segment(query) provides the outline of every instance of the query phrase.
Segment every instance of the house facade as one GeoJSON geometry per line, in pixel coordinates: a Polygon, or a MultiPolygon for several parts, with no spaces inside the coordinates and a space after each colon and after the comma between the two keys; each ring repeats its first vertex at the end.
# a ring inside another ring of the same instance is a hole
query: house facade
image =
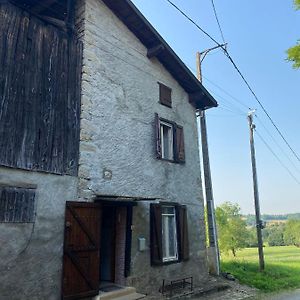
{"type": "Polygon", "coordinates": [[[0,55],[1,72],[0,77],[0,193],[0,269],[1,273],[0,288],[1,299],[73,299],[96,296],[103,282],[134,287],[140,293],[158,298],[163,282],[192,277],[194,286],[201,286],[208,278],[205,238],[203,198],[199,163],[196,109],[206,109],[217,105],[215,101],[129,0],[110,1],[106,0],[51,1],[1,1],[0,6],[1,20],[0,55]]]}

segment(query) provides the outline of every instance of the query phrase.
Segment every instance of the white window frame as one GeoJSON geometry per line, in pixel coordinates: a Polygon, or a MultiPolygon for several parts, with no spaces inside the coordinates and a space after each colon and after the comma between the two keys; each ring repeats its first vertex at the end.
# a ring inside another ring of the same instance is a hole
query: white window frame
{"type": "Polygon", "coordinates": [[[160,126],[161,144],[161,155],[162,159],[172,160],[173,162],[174,158],[174,144],[173,140],[174,132],[173,124],[160,120],[160,126]],[[163,131],[163,127],[165,127],[169,128],[168,132],[169,150],[169,157],[166,157],[165,151],[165,147],[163,131]]]}
{"type": "Polygon", "coordinates": [[[173,206],[163,205],[162,208],[171,208],[173,209],[173,213],[164,213],[162,212],[162,246],[166,245],[166,251],[167,249],[166,255],[167,256],[163,257],[163,262],[177,261],[178,259],[178,252],[177,233],[177,229],[176,214],[176,210],[175,206],[173,206]],[[174,242],[175,256],[170,256],[169,251],[169,233],[170,235],[169,227],[169,223],[167,222],[163,222],[163,218],[165,217],[169,217],[171,216],[173,217],[174,235],[174,242]],[[164,232],[168,232],[168,235],[164,235],[164,232]]]}

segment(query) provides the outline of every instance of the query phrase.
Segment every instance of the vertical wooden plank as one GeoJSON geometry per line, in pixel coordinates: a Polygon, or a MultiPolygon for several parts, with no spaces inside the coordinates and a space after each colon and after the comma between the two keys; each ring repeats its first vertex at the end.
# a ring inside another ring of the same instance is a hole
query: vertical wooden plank
{"type": "Polygon", "coordinates": [[[5,193],[3,188],[0,185],[0,220],[4,220],[5,218],[4,213],[5,215],[5,210],[6,204],[4,200],[4,193],[5,193]]]}
{"type": "Polygon", "coordinates": [[[126,229],[126,236],[125,255],[125,265],[124,276],[126,277],[130,276],[131,262],[131,255],[132,235],[132,223],[133,207],[131,206],[127,206],[127,210],[126,229]]]}
{"type": "Polygon", "coordinates": [[[15,51],[18,37],[18,33],[20,18],[17,12],[8,10],[8,17],[7,19],[8,25],[6,29],[6,39],[4,43],[6,46],[4,49],[3,69],[4,75],[4,91],[2,95],[0,109],[0,125],[1,131],[0,140],[1,154],[4,158],[4,165],[10,165],[14,162],[12,160],[13,152],[12,145],[16,134],[13,122],[13,117],[15,112],[15,108],[13,104],[15,103],[16,93],[11,87],[14,76],[14,68],[10,68],[14,63],[15,51]],[[6,133],[9,132],[9,135],[6,133]]]}
{"type": "Polygon", "coordinates": [[[15,105],[15,112],[13,115],[13,122],[15,130],[15,134],[12,146],[12,151],[13,155],[12,160],[15,165],[20,166],[26,164],[26,153],[24,145],[25,145],[27,132],[26,127],[24,121],[24,116],[26,115],[25,106],[26,101],[25,96],[25,84],[24,79],[26,63],[27,34],[29,25],[29,20],[26,14],[22,13],[19,17],[20,17],[20,22],[19,27],[18,38],[16,46],[16,50],[14,60],[15,66],[14,71],[15,71],[13,80],[12,85],[12,89],[16,92],[15,105]]]}

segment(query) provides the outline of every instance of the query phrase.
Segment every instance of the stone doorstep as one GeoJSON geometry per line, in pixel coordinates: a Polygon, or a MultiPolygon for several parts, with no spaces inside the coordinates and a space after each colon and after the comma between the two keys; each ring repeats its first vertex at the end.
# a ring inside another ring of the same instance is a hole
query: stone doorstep
{"type": "Polygon", "coordinates": [[[145,297],[145,295],[137,293],[135,288],[133,287],[126,287],[124,288],[119,290],[108,292],[102,293],[99,295],[93,298],[93,300],[134,300],[141,299],[145,297]]]}
{"type": "Polygon", "coordinates": [[[204,295],[220,292],[228,289],[232,287],[229,284],[225,283],[218,283],[217,282],[209,284],[202,288],[196,289],[194,289],[194,293],[193,293],[192,297],[198,297],[204,295]]]}

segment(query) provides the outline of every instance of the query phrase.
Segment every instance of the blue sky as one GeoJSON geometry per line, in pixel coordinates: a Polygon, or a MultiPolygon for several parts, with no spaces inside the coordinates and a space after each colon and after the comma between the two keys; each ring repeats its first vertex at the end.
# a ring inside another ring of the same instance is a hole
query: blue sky
{"type": "MultiPolygon", "coordinates": [[[[300,121],[299,115],[300,107],[300,70],[293,70],[291,64],[286,61],[286,49],[294,44],[300,37],[300,11],[294,11],[292,1],[249,0],[245,1],[235,0],[226,1],[214,0],[229,52],[269,113],[295,151],[300,155],[300,141],[299,137],[300,121]]],[[[246,115],[248,107],[255,108],[259,119],[255,118],[257,130],[276,154],[300,182],[300,162],[296,160],[278,135],[229,61],[221,51],[216,50],[208,55],[203,62],[204,85],[214,96],[221,106],[207,112],[210,157],[215,201],[216,205],[226,201],[238,203],[241,207],[243,213],[254,213],[253,200],[252,179],[249,146],[249,133],[246,115]],[[228,93],[246,106],[239,105],[228,93]],[[270,138],[269,131],[276,142],[270,138]],[[220,90],[217,86],[225,90],[220,90]]],[[[194,73],[195,67],[195,53],[211,47],[215,45],[164,0],[132,0],[135,4],[194,73]]],[[[255,136],[260,199],[262,213],[281,213],[300,212],[300,186],[280,164],[259,138],[255,136]]],[[[205,30],[221,43],[222,39],[214,15],[210,0],[172,0],[205,30]]]]}

